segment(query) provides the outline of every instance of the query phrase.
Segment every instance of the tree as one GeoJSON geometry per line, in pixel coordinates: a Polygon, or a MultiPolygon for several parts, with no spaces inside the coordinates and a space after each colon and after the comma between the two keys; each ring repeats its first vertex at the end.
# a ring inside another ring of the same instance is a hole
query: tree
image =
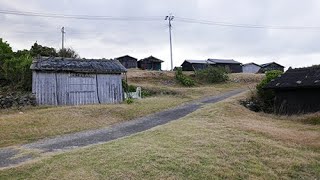
{"type": "Polygon", "coordinates": [[[54,56],[54,57],[58,55],[55,49],[54,48],[40,45],[37,42],[31,47],[30,52],[31,56],[34,57],[39,56],[37,55],[44,56],[54,56]]]}
{"type": "Polygon", "coordinates": [[[30,66],[32,62],[32,58],[30,54],[25,54],[18,57],[15,57],[8,59],[7,58],[3,64],[3,75],[7,83],[10,87],[14,87],[16,89],[27,91],[31,91],[32,81],[32,71],[30,70],[30,66]]]}
{"type": "Polygon", "coordinates": [[[61,49],[58,51],[58,55],[59,57],[74,58],[80,58],[79,54],[75,52],[72,48],[63,48],[65,49],[61,49]]]}
{"type": "MultiPolygon", "coordinates": [[[[12,49],[8,43],[1,38],[0,39],[0,82],[1,84],[4,80],[3,67],[3,65],[6,59],[9,59],[13,57],[13,53],[12,49]]],[[[2,87],[2,84],[1,85],[2,87]]]]}

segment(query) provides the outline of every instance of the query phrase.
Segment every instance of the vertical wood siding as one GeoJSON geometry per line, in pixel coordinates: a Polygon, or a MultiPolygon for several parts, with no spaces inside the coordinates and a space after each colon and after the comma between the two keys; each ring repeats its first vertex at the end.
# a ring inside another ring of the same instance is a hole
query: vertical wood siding
{"type": "Polygon", "coordinates": [[[122,88],[121,75],[103,74],[95,74],[73,73],[53,73],[33,72],[33,76],[32,91],[35,95],[39,105],[72,105],[93,104],[102,103],[100,104],[113,103],[119,103],[123,101],[123,95],[122,88]]]}

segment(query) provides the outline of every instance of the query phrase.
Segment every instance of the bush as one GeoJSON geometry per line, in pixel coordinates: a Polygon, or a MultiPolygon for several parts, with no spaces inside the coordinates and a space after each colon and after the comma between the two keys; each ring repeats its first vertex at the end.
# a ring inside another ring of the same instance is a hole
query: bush
{"type": "Polygon", "coordinates": [[[204,81],[208,83],[219,83],[228,81],[229,77],[228,78],[228,73],[226,69],[221,67],[208,67],[208,68],[201,70],[199,70],[195,72],[196,78],[202,81],[204,81]]]}
{"type": "Polygon", "coordinates": [[[128,83],[124,80],[122,80],[122,85],[124,93],[125,92],[135,92],[136,91],[136,87],[132,85],[128,85],[128,83]]]}
{"type": "Polygon", "coordinates": [[[184,86],[191,87],[195,85],[195,84],[194,80],[187,76],[182,73],[182,68],[177,68],[175,73],[175,77],[178,82],[184,86]]]}
{"type": "Polygon", "coordinates": [[[14,89],[18,89],[24,91],[30,91],[32,87],[32,71],[30,70],[30,66],[32,62],[32,57],[28,54],[26,54],[19,57],[15,57],[8,59],[5,60],[3,64],[2,69],[3,76],[8,85],[14,88],[14,89]]]}
{"type": "Polygon", "coordinates": [[[127,98],[126,101],[127,104],[132,104],[134,102],[133,98],[127,98]]]}
{"type": "Polygon", "coordinates": [[[256,87],[256,93],[257,94],[253,93],[250,98],[246,100],[240,101],[240,103],[251,110],[258,112],[259,111],[263,111],[267,113],[271,113],[274,112],[274,103],[275,95],[273,90],[268,89],[264,89],[264,88],[268,83],[282,74],[282,71],[275,70],[273,71],[269,71],[267,72],[265,77],[256,87]]]}
{"type": "Polygon", "coordinates": [[[260,108],[265,112],[269,112],[267,113],[273,112],[274,108],[273,108],[275,96],[274,91],[270,89],[263,89],[268,83],[282,74],[282,71],[274,70],[272,71],[267,71],[266,74],[265,78],[256,86],[257,92],[257,97],[262,107],[260,108]]]}

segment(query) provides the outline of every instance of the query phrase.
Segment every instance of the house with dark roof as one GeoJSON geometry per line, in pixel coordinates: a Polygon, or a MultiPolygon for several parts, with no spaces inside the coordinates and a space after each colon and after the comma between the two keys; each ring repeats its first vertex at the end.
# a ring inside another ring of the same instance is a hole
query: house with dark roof
{"type": "Polygon", "coordinates": [[[265,89],[270,89],[274,90],[275,96],[275,107],[276,113],[283,114],[297,114],[302,113],[315,112],[320,111],[320,66],[314,67],[303,68],[291,69],[287,70],[284,74],[277,78],[273,80],[265,86],[265,89]]]}
{"type": "Polygon", "coordinates": [[[94,104],[119,103],[123,101],[122,78],[122,73],[126,73],[126,69],[118,60],[96,59],[80,59],[56,57],[37,57],[32,63],[30,68],[32,71],[32,92],[35,96],[36,100],[39,105],[71,105],[94,104]]]}
{"type": "Polygon", "coordinates": [[[164,61],[152,56],[149,56],[149,57],[142,59],[138,61],[138,68],[139,68],[143,70],[161,70],[161,63],[164,62],[164,61]]]}
{"type": "Polygon", "coordinates": [[[275,62],[272,62],[268,63],[259,65],[261,66],[261,70],[260,68],[259,73],[264,73],[268,71],[275,70],[279,70],[283,72],[284,72],[284,66],[281,65],[275,62]]]}
{"type": "Polygon", "coordinates": [[[242,72],[245,73],[258,73],[261,68],[261,65],[259,65],[255,63],[252,62],[252,63],[243,64],[242,67],[242,72]]]}
{"type": "Polygon", "coordinates": [[[185,60],[182,64],[182,70],[185,71],[191,71],[204,69],[210,66],[215,67],[221,67],[225,68],[231,72],[233,73],[237,73],[242,72],[242,70],[241,63],[236,61],[232,59],[208,59],[206,60],[185,60]]]}
{"type": "Polygon", "coordinates": [[[217,67],[222,67],[226,69],[232,73],[241,73],[242,71],[241,63],[232,59],[208,59],[208,61],[215,63],[214,66],[217,67]]]}
{"type": "Polygon", "coordinates": [[[137,59],[131,56],[127,55],[123,56],[120,57],[114,59],[116,59],[126,68],[128,69],[133,68],[137,68],[137,59]]]}
{"type": "Polygon", "coordinates": [[[201,70],[206,68],[211,65],[214,65],[215,63],[210,61],[204,60],[185,60],[182,64],[181,66],[183,71],[188,71],[201,70]]]}

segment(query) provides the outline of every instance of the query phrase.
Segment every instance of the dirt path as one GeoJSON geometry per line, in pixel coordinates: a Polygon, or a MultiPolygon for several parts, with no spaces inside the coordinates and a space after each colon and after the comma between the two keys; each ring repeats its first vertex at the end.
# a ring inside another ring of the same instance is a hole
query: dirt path
{"type": "Polygon", "coordinates": [[[21,164],[22,163],[34,159],[33,152],[42,152],[39,154],[43,155],[47,153],[68,150],[76,148],[100,143],[104,143],[113,140],[147,130],[154,127],[158,126],[183,117],[193,112],[199,108],[204,104],[211,103],[215,103],[240,93],[246,91],[242,89],[231,91],[223,94],[194,101],[178,107],[160,112],[141,118],[122,123],[109,127],[101,129],[81,132],[59,136],[54,138],[50,138],[23,145],[15,148],[4,148],[0,149],[0,168],[4,168],[21,164]]]}

